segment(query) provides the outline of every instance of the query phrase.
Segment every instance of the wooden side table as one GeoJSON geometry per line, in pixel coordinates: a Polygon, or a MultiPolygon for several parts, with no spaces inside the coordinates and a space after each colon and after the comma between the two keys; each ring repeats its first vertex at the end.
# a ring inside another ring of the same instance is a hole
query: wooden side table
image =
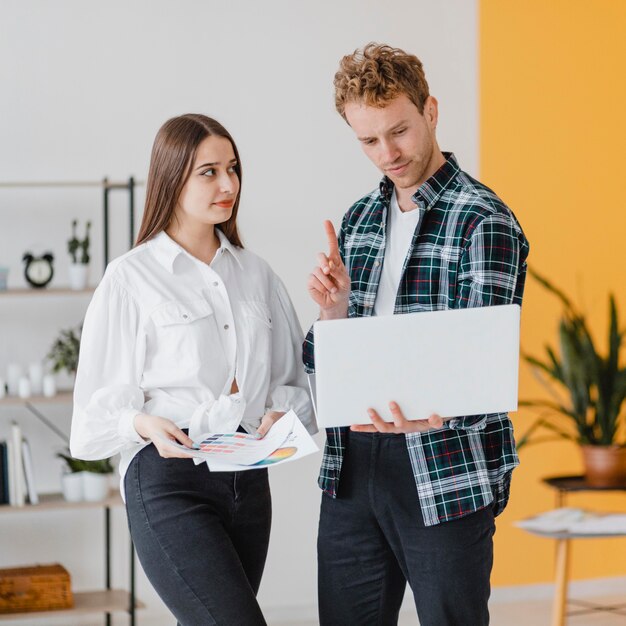
{"type": "MultiPolygon", "coordinates": [[[[567,596],[571,547],[570,543],[572,539],[597,538],[602,538],[626,536],[624,533],[614,534],[580,534],[564,532],[558,533],[537,532],[531,531],[538,535],[556,540],[555,581],[555,593],[552,616],[552,626],[566,626],[566,607],[568,600],[567,596]]],[[[587,491],[626,491],[626,482],[621,485],[610,487],[598,487],[587,484],[584,476],[560,476],[544,478],[543,483],[556,490],[555,508],[564,507],[568,493],[587,491]]],[[[607,611],[619,614],[626,614],[622,612],[626,605],[619,605],[607,606],[587,602],[583,603],[586,608],[583,612],[607,611]]]]}
{"type": "Polygon", "coordinates": [[[544,478],[543,481],[546,485],[556,490],[555,508],[560,508],[564,506],[567,494],[571,492],[592,491],[626,491],[626,482],[618,486],[606,487],[598,487],[587,484],[584,476],[577,475],[575,476],[561,476],[544,478]]]}

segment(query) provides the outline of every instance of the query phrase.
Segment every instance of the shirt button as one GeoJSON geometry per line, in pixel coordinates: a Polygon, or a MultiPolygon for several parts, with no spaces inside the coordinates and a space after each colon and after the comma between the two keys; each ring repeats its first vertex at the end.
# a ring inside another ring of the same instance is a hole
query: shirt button
{"type": "Polygon", "coordinates": [[[217,287],[219,284],[217,281],[215,281],[212,283],[214,284],[212,285],[217,287]]]}
{"type": "Polygon", "coordinates": [[[225,324],[224,327],[225,330],[228,330],[229,329],[229,325],[227,324],[225,324]]]}
{"type": "Polygon", "coordinates": [[[186,314],[184,314],[182,315],[183,319],[188,319],[188,315],[186,314]]]}
{"type": "Polygon", "coordinates": [[[375,267],[377,267],[381,264],[380,263],[379,261],[375,261],[374,264],[375,267]]]}

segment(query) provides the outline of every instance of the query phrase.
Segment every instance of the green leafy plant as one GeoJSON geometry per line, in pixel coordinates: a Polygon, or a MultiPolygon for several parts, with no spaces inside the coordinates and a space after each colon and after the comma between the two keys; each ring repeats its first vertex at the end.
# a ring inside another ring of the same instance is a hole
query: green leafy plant
{"type": "Polygon", "coordinates": [[[563,303],[563,312],[559,324],[559,354],[547,344],[545,348],[547,357],[543,360],[527,355],[523,355],[554,400],[529,400],[520,402],[520,406],[537,407],[544,410],[518,442],[518,448],[528,444],[551,439],[564,438],[582,445],[596,445],[601,446],[620,445],[620,429],[623,422],[626,393],[626,368],[620,368],[621,347],[625,332],[619,329],[618,314],[614,296],[609,294],[609,326],[607,355],[603,357],[598,353],[584,316],[564,293],[533,270],[529,270],[530,274],[545,288],[563,303]],[[551,437],[540,437],[541,430],[550,431],[551,437]],[[556,421],[555,417],[563,419],[556,421]]]}
{"type": "Polygon", "coordinates": [[[113,472],[113,467],[111,464],[110,459],[96,460],[83,460],[72,457],[68,451],[57,453],[57,457],[61,458],[66,462],[67,466],[71,473],[75,473],[84,471],[102,474],[108,474],[113,472]]]}
{"type": "Polygon", "coordinates": [[[90,260],[89,252],[90,242],[90,234],[91,222],[87,220],[85,231],[85,235],[83,239],[79,239],[76,232],[78,223],[78,220],[72,220],[72,237],[68,241],[68,251],[74,264],[88,264],[90,260]]]}
{"type": "Polygon", "coordinates": [[[80,342],[81,326],[63,330],[54,342],[46,358],[51,362],[53,372],[56,373],[64,369],[72,376],[77,371],[80,342]]]}

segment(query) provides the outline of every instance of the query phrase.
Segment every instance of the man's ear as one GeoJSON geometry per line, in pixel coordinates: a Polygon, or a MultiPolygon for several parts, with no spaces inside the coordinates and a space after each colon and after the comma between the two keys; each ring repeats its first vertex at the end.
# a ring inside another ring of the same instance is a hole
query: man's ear
{"type": "Polygon", "coordinates": [[[437,124],[438,120],[438,102],[436,98],[430,95],[426,100],[424,104],[424,109],[423,114],[429,125],[433,130],[436,129],[437,124]]]}

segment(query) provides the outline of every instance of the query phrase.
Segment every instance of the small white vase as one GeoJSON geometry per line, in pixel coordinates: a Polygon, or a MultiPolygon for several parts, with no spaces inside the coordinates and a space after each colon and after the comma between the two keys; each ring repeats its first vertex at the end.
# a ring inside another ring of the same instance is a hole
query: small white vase
{"type": "Polygon", "coordinates": [[[87,471],[82,473],[82,478],[83,500],[92,502],[105,500],[109,494],[109,489],[110,485],[109,480],[109,474],[101,474],[87,471]]]}
{"type": "Polygon", "coordinates": [[[77,263],[71,263],[69,267],[69,285],[72,290],[84,290],[87,286],[89,265],[85,264],[77,263]]]}
{"type": "Polygon", "coordinates": [[[62,492],[65,500],[69,502],[79,502],[83,501],[83,475],[87,472],[77,472],[73,473],[64,473],[61,478],[62,492]]]}

